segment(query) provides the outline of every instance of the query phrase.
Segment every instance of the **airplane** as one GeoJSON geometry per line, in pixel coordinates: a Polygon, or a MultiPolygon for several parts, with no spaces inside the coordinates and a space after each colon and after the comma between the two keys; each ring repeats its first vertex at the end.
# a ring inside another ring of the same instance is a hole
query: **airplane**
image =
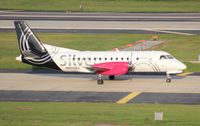
{"type": "Polygon", "coordinates": [[[169,83],[171,82],[170,74],[175,74],[182,73],[186,69],[186,65],[184,64],[168,53],[163,51],[81,51],[65,48],[54,46],[42,43],[36,35],[26,23],[25,21],[14,21],[19,47],[21,55],[15,58],[17,60],[27,64],[44,67],[65,72],[77,72],[90,73],[94,73],[98,74],[97,84],[102,85],[104,82],[101,76],[108,76],[110,80],[114,80],[115,76],[119,76],[124,75],[130,72],[166,72],[166,82],[169,83]]]}

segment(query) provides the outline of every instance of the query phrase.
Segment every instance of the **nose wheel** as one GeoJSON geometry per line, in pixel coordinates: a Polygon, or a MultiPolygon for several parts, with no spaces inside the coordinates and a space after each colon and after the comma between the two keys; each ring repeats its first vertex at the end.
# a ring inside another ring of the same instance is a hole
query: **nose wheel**
{"type": "Polygon", "coordinates": [[[99,85],[103,85],[104,82],[102,78],[101,74],[97,75],[99,76],[99,78],[97,81],[98,86],[99,85]]]}
{"type": "Polygon", "coordinates": [[[171,78],[169,74],[167,74],[166,84],[167,83],[171,83],[171,78]]]}
{"type": "Polygon", "coordinates": [[[171,82],[171,78],[167,78],[166,81],[166,83],[170,83],[171,82]]]}

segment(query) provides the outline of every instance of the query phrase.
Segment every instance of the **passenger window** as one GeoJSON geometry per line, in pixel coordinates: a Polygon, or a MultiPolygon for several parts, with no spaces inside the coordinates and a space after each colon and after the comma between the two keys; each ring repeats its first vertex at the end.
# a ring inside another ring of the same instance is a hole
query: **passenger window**
{"type": "Polygon", "coordinates": [[[107,58],[104,59],[107,60],[107,58]]]}
{"type": "Polygon", "coordinates": [[[118,60],[118,58],[115,59],[118,60]]]}
{"type": "Polygon", "coordinates": [[[123,57],[120,59],[123,60],[123,57]]]}
{"type": "Polygon", "coordinates": [[[85,60],[85,58],[82,59],[85,60]]]}
{"type": "Polygon", "coordinates": [[[129,58],[127,56],[127,61],[129,61],[129,58]]]}
{"type": "Polygon", "coordinates": [[[93,59],[96,60],[96,58],[93,59]]]}
{"type": "Polygon", "coordinates": [[[111,60],[113,60],[112,56],[110,59],[111,60]]]}
{"type": "Polygon", "coordinates": [[[98,59],[101,60],[101,58],[98,59]]]}

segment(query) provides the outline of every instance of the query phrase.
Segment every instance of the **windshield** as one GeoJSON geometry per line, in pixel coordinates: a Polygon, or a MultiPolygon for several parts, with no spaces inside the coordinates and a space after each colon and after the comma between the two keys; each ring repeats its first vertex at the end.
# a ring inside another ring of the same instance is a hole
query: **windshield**
{"type": "Polygon", "coordinates": [[[160,58],[160,60],[167,59],[174,59],[174,57],[170,55],[161,55],[160,58]]]}
{"type": "Polygon", "coordinates": [[[160,60],[166,59],[168,58],[164,55],[161,55],[160,58],[160,60]]]}
{"type": "Polygon", "coordinates": [[[166,56],[170,59],[174,59],[174,57],[170,55],[168,55],[166,56]]]}

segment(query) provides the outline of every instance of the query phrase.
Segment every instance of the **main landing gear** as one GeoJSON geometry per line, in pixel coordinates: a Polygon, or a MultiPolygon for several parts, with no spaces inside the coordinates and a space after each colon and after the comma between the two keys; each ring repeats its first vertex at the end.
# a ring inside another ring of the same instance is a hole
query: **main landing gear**
{"type": "Polygon", "coordinates": [[[110,75],[109,78],[110,80],[114,80],[115,78],[115,76],[114,75],[110,75]]]}
{"type": "Polygon", "coordinates": [[[171,78],[169,74],[167,74],[166,83],[171,83],[171,78]]]}
{"type": "Polygon", "coordinates": [[[102,85],[104,82],[102,78],[102,75],[100,74],[98,75],[99,77],[98,81],[97,79],[97,84],[100,85],[102,85]]]}
{"type": "MultiPolygon", "coordinates": [[[[97,83],[98,85],[102,85],[104,82],[102,78],[102,75],[100,74],[98,75],[99,79],[98,78],[97,83]]],[[[115,78],[115,76],[114,75],[110,75],[109,78],[110,80],[114,80],[115,78]]]]}

